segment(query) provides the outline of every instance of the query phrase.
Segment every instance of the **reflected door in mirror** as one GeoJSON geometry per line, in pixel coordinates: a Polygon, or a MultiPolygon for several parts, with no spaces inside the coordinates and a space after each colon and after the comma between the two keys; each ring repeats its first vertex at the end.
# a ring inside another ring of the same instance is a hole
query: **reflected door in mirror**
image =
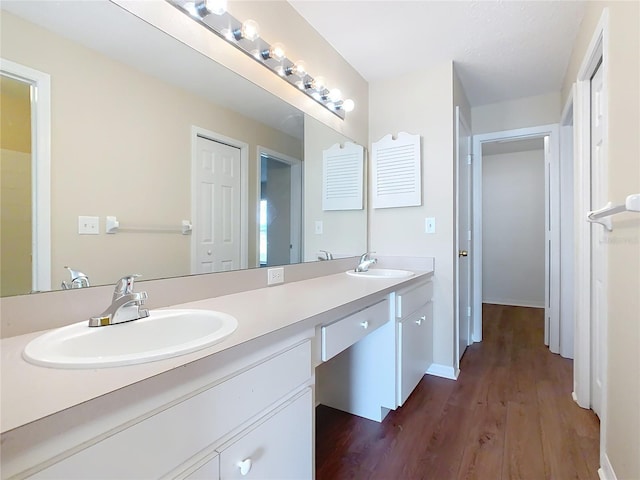
{"type": "Polygon", "coordinates": [[[198,158],[196,176],[197,181],[196,206],[194,232],[197,239],[197,271],[192,273],[207,273],[240,269],[241,246],[240,238],[240,215],[241,185],[240,170],[241,164],[240,149],[199,136],[197,140],[197,152],[198,158]]]}

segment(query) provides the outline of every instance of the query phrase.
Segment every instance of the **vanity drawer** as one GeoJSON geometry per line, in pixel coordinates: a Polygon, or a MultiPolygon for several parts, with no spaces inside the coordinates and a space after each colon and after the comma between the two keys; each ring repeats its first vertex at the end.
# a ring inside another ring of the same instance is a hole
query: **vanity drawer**
{"type": "Polygon", "coordinates": [[[433,296],[433,282],[429,281],[429,282],[399,291],[396,296],[396,318],[403,318],[410,315],[422,306],[431,300],[433,296]]]}
{"type": "Polygon", "coordinates": [[[322,361],[327,361],[336,355],[349,347],[385,323],[389,320],[389,301],[385,299],[376,304],[331,324],[321,327],[321,357],[322,361]]]}
{"type": "Polygon", "coordinates": [[[158,478],[175,468],[220,438],[280,400],[293,390],[308,381],[311,376],[311,349],[310,340],[305,342],[154,415],[91,446],[34,475],[34,478],[88,479],[93,478],[158,478]]]}

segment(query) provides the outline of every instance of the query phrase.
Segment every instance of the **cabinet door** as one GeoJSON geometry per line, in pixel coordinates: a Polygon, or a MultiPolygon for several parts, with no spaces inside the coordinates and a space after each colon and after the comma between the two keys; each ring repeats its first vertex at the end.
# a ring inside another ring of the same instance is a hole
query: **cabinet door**
{"type": "Polygon", "coordinates": [[[304,393],[276,413],[241,437],[233,440],[221,448],[220,457],[220,479],[258,479],[262,480],[309,479],[313,478],[312,448],[313,444],[312,433],[312,403],[311,390],[307,389],[304,393]]]}
{"type": "Polygon", "coordinates": [[[399,345],[398,378],[399,382],[398,395],[398,406],[403,405],[406,400],[425,374],[432,361],[433,320],[432,315],[432,301],[421,307],[413,314],[398,323],[399,333],[399,345]]]}

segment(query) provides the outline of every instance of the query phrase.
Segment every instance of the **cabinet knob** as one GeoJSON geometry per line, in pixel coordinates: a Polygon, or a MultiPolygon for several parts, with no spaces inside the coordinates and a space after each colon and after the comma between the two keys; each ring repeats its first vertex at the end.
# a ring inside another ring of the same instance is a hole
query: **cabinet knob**
{"type": "Polygon", "coordinates": [[[369,324],[369,322],[367,321],[362,321],[360,325],[365,329],[367,329],[369,324]]]}
{"type": "Polygon", "coordinates": [[[246,476],[250,471],[252,466],[252,462],[251,458],[248,458],[240,462],[238,462],[237,466],[239,467],[241,475],[246,476]]]}
{"type": "Polygon", "coordinates": [[[422,323],[422,322],[426,320],[426,316],[424,316],[420,317],[417,321],[416,319],[415,323],[420,326],[422,323]]]}

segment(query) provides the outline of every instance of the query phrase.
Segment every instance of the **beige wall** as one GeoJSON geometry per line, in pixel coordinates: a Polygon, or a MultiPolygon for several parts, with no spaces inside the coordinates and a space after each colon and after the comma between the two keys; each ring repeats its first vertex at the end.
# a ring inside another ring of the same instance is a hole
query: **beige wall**
{"type": "MultiPolygon", "coordinates": [[[[190,237],[177,234],[135,233],[104,234],[104,220],[107,215],[116,215],[122,225],[180,225],[181,219],[191,219],[190,178],[191,146],[191,126],[195,125],[249,144],[249,218],[253,220],[257,198],[257,145],[297,158],[302,158],[302,142],[280,132],[217,106],[28,23],[3,11],[2,20],[2,57],[51,74],[52,102],[52,285],[56,288],[67,275],[63,268],[67,265],[87,273],[93,284],[113,283],[124,273],[141,273],[147,278],[159,278],[190,273],[190,237]],[[77,235],[78,215],[100,216],[101,235],[77,235]]],[[[249,222],[249,265],[256,265],[256,223],[249,222]]]]}
{"type": "Polygon", "coordinates": [[[394,208],[373,210],[370,214],[370,248],[380,256],[390,255],[425,256],[434,257],[437,274],[434,278],[434,363],[449,367],[455,366],[454,323],[454,197],[454,145],[453,66],[450,61],[422,71],[388,80],[375,82],[370,85],[370,138],[373,143],[388,134],[396,134],[402,131],[421,136],[423,202],[421,207],[394,208]],[[425,234],[425,217],[436,217],[436,234],[425,234]]]}
{"type": "MultiPolygon", "coordinates": [[[[614,216],[614,231],[607,237],[609,266],[608,279],[608,337],[607,348],[608,374],[606,420],[606,436],[602,447],[619,479],[640,479],[640,295],[640,219],[636,213],[614,216]]],[[[613,203],[623,202],[627,194],[640,192],[640,97],[640,4],[636,2],[589,2],[574,48],[563,86],[563,102],[568,95],[604,7],[608,7],[609,21],[609,44],[605,51],[608,61],[608,78],[609,124],[608,128],[609,196],[613,203]]]]}
{"type": "Polygon", "coordinates": [[[367,250],[367,222],[366,201],[364,210],[323,211],[322,202],[323,151],[336,144],[343,144],[350,139],[306,115],[304,126],[305,131],[304,210],[304,246],[305,261],[317,260],[319,251],[323,250],[328,251],[335,255],[359,255],[367,250]],[[323,234],[315,234],[315,221],[323,221],[323,234]]]}
{"type": "Polygon", "coordinates": [[[561,109],[560,92],[554,92],[548,94],[517,99],[493,104],[478,106],[471,109],[471,114],[473,127],[472,131],[475,135],[486,133],[558,123],[560,119],[561,109]]]}

